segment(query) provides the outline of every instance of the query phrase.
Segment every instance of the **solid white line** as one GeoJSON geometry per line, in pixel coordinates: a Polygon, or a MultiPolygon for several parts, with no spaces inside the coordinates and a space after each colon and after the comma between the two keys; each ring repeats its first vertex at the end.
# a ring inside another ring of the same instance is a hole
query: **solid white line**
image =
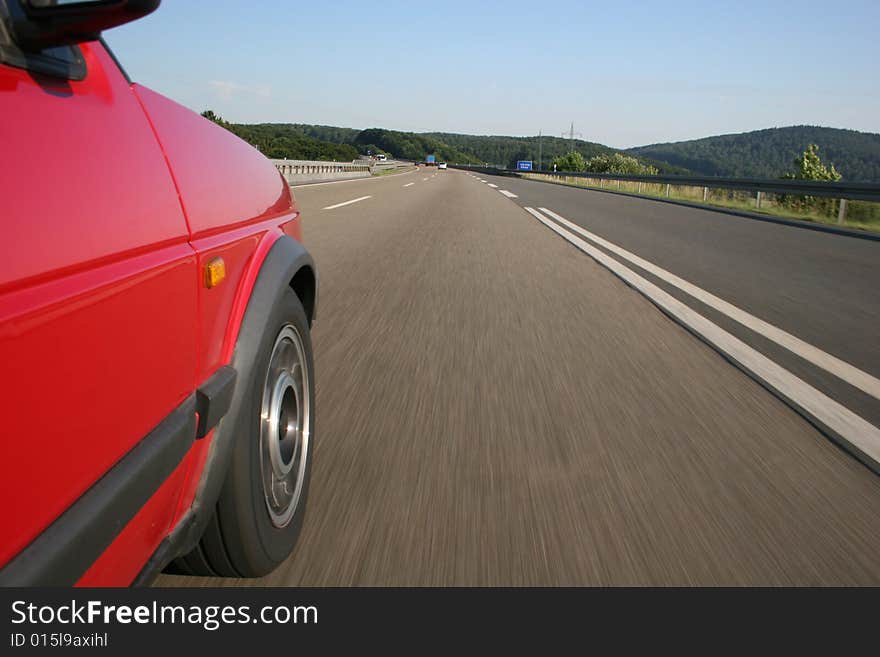
{"type": "Polygon", "coordinates": [[[573,234],[532,208],[523,208],[545,225],[629,284],[682,324],[714,346],[798,408],[876,463],[880,463],[880,430],[860,417],[701,315],[605,253],[573,234]]]}
{"type": "Polygon", "coordinates": [[[498,187],[497,185],[489,183],[488,186],[491,188],[497,189],[498,187]]]}
{"type": "Polygon", "coordinates": [[[403,186],[403,187],[407,187],[411,186],[415,184],[414,182],[411,182],[404,185],[403,186]]]}
{"type": "Polygon", "coordinates": [[[365,196],[354,199],[344,202],[322,208],[325,210],[329,210],[345,206],[361,201],[368,199],[373,197],[370,195],[365,196]]]}
{"type": "Polygon", "coordinates": [[[676,287],[755,332],[778,344],[818,367],[827,371],[853,386],[874,397],[880,399],[880,380],[875,377],[840,359],[735,306],[691,283],[588,231],[543,206],[540,210],[572,230],[676,287]]]}
{"type": "Polygon", "coordinates": [[[506,190],[499,190],[499,192],[509,198],[519,198],[514,194],[506,190]]]}

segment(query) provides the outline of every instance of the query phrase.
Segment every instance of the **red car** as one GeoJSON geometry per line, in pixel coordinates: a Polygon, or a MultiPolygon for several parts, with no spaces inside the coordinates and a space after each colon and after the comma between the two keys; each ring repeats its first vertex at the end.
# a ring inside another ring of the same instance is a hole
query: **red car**
{"type": "Polygon", "coordinates": [[[101,31],[152,12],[159,0],[114,0],[69,4],[30,0],[0,0],[0,227],[0,362],[2,369],[2,456],[0,460],[0,585],[123,585],[147,583],[161,570],[220,576],[258,576],[268,573],[290,554],[304,518],[313,439],[314,383],[310,326],[315,317],[317,289],[315,264],[300,242],[300,214],[286,182],[268,159],[229,132],[155,92],[131,82],[100,37],[101,31]]]}

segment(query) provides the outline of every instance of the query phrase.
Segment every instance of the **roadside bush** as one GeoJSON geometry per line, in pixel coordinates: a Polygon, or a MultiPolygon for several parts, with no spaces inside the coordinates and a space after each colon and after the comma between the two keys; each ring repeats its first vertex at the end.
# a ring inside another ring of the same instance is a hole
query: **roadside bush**
{"type": "Polygon", "coordinates": [[[569,152],[567,154],[554,158],[552,163],[555,171],[566,171],[577,172],[584,171],[586,167],[586,163],[582,155],[577,152],[569,152]]]}
{"type": "Polygon", "coordinates": [[[591,158],[586,162],[585,170],[589,172],[598,173],[621,174],[648,175],[653,175],[658,173],[658,169],[652,166],[644,164],[634,157],[624,155],[620,153],[605,155],[598,155],[591,158]]]}
{"type": "MultiPolygon", "coordinates": [[[[826,181],[835,182],[841,180],[842,176],[835,168],[833,164],[826,166],[820,159],[818,145],[810,143],[802,155],[795,159],[794,164],[796,171],[792,173],[786,173],[781,178],[786,179],[826,181]]],[[[779,195],[777,201],[779,205],[799,212],[807,213],[812,211],[827,216],[831,216],[836,212],[838,200],[821,197],[786,195],[779,195]]]]}

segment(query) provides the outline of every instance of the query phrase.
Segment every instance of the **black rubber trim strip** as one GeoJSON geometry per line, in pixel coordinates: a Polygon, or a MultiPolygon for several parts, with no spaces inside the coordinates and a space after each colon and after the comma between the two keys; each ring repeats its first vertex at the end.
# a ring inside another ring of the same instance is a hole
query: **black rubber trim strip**
{"type": "Polygon", "coordinates": [[[193,443],[196,430],[196,399],[193,393],[145,437],[53,523],[0,571],[0,586],[71,586],[75,584],[165,481],[188,452],[193,443]]]}
{"type": "Polygon", "coordinates": [[[236,377],[236,370],[230,366],[225,366],[218,369],[196,392],[196,409],[199,416],[196,439],[202,438],[212,429],[217,426],[230,407],[235,387],[236,377]]]}

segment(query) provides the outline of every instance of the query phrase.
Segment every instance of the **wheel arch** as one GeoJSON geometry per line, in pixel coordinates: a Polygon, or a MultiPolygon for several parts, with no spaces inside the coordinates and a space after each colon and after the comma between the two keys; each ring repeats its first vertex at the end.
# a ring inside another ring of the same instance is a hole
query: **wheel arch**
{"type": "Polygon", "coordinates": [[[313,264],[303,264],[290,281],[289,285],[297,296],[302,304],[309,322],[310,328],[316,318],[317,304],[317,292],[318,288],[316,271],[313,264]]]}

